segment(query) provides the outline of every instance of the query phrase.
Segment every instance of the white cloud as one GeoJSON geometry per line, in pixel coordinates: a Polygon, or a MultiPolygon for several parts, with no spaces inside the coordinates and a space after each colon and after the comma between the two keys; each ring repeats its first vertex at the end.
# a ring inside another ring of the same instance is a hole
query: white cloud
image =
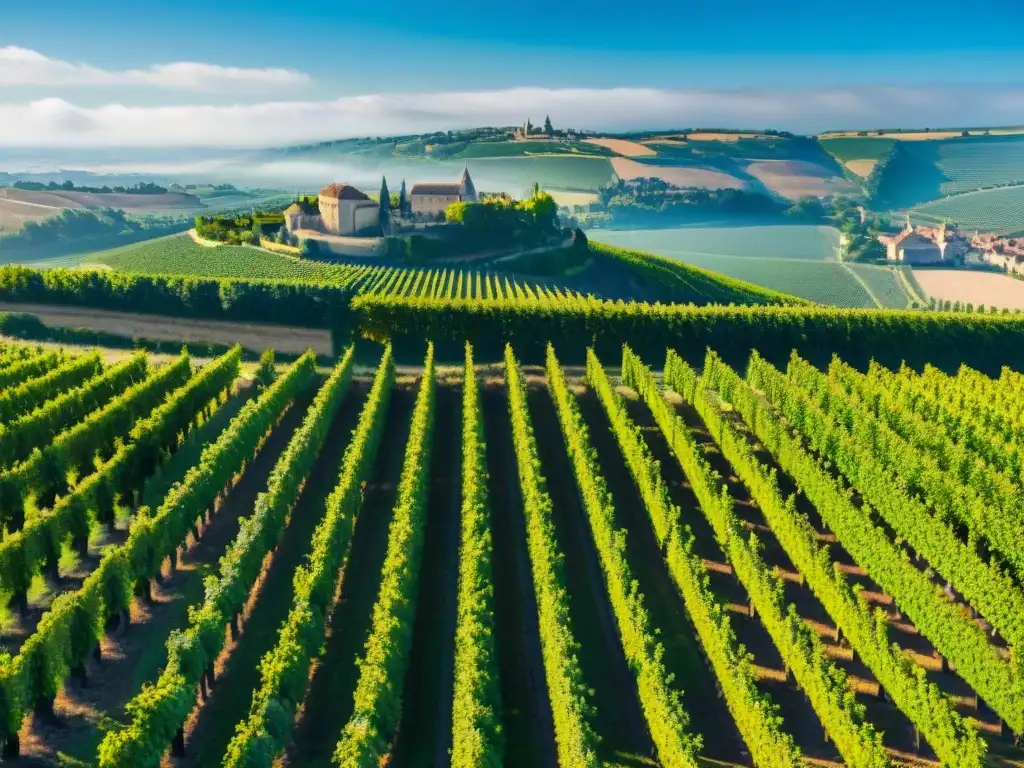
{"type": "Polygon", "coordinates": [[[278,86],[299,86],[308,84],[311,79],[307,74],[290,69],[274,68],[240,68],[193,62],[177,62],[152,66],[145,69],[109,70],[82,63],[75,63],[51,58],[36,51],[14,46],[0,47],[0,86],[143,86],[192,91],[219,91],[227,89],[278,86]]]}
{"type": "Polygon", "coordinates": [[[912,88],[880,86],[827,90],[754,91],[666,90],[642,88],[592,89],[517,88],[493,91],[366,95],[326,101],[285,101],[251,104],[144,107],[112,104],[84,109],[61,99],[46,99],[24,104],[0,104],[0,146],[127,147],[160,146],[247,147],[277,146],[345,137],[423,132],[479,126],[520,124],[526,116],[538,121],[548,113],[557,126],[616,131],[652,128],[718,126],[787,129],[805,133],[828,129],[906,126],[992,125],[1024,123],[1024,90],[951,87],[912,88]]]}

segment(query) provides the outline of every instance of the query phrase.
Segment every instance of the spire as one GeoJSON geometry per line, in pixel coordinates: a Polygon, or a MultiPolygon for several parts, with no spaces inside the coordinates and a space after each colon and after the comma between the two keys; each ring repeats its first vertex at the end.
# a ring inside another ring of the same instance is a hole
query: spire
{"type": "Polygon", "coordinates": [[[478,197],[475,185],[470,175],[467,162],[465,166],[461,181],[464,193],[464,199],[469,201],[476,202],[478,197]]]}

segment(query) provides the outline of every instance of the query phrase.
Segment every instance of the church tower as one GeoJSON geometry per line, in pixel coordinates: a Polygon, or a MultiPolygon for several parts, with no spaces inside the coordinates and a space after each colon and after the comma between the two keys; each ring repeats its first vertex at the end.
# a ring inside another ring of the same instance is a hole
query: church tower
{"type": "Polygon", "coordinates": [[[460,196],[463,201],[478,202],[478,194],[469,172],[467,163],[464,168],[464,172],[461,178],[461,187],[460,196]]]}

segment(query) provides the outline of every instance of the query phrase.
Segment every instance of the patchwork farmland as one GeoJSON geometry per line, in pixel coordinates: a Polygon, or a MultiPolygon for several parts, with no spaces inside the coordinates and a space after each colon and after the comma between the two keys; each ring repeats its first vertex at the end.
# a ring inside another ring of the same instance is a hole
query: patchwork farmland
{"type": "Polygon", "coordinates": [[[396,368],[392,346],[376,347],[372,369],[357,368],[352,347],[326,372],[307,354],[290,365],[241,371],[238,348],[200,365],[185,353],[161,365],[141,354],[110,364],[99,354],[7,344],[0,347],[0,511],[7,533],[0,545],[0,579],[12,609],[1,634],[4,759],[106,766],[213,765],[425,765],[696,766],[708,760],[733,765],[1016,765],[1024,754],[1013,742],[1024,730],[1024,690],[1013,658],[1021,636],[1020,461],[1010,444],[1019,431],[1020,374],[849,367],[838,357],[821,370],[795,354],[780,368],[754,353],[744,375],[709,351],[698,370],[673,351],[647,364],[627,347],[620,361],[586,353],[584,368],[563,368],[557,355],[580,359],[582,349],[549,346],[541,366],[522,366],[510,345],[500,363],[480,364],[467,344],[462,365],[440,365],[431,344],[420,348],[422,366],[396,368]]]}

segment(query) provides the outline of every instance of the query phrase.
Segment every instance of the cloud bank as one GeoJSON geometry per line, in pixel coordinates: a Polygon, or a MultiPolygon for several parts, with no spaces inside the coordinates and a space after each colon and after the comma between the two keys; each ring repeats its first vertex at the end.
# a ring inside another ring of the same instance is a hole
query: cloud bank
{"type": "Polygon", "coordinates": [[[36,51],[15,46],[0,47],[0,86],[140,86],[199,92],[216,92],[228,90],[274,86],[302,86],[312,82],[307,74],[290,69],[276,68],[240,68],[193,62],[177,62],[150,66],[146,69],[108,70],[82,63],[74,63],[48,57],[36,51]]]}
{"type": "Polygon", "coordinates": [[[348,137],[389,135],[494,125],[520,124],[527,116],[537,122],[549,113],[556,126],[612,131],[711,126],[787,129],[805,133],[835,128],[922,127],[1024,124],[1024,88],[942,87],[917,88],[878,86],[825,90],[755,91],[672,90],[642,88],[584,89],[517,88],[489,91],[363,95],[327,101],[282,101],[250,104],[140,107],[117,104],[85,108],[54,97],[23,104],[0,103],[0,146],[19,147],[254,147],[277,146],[348,137]]]}

